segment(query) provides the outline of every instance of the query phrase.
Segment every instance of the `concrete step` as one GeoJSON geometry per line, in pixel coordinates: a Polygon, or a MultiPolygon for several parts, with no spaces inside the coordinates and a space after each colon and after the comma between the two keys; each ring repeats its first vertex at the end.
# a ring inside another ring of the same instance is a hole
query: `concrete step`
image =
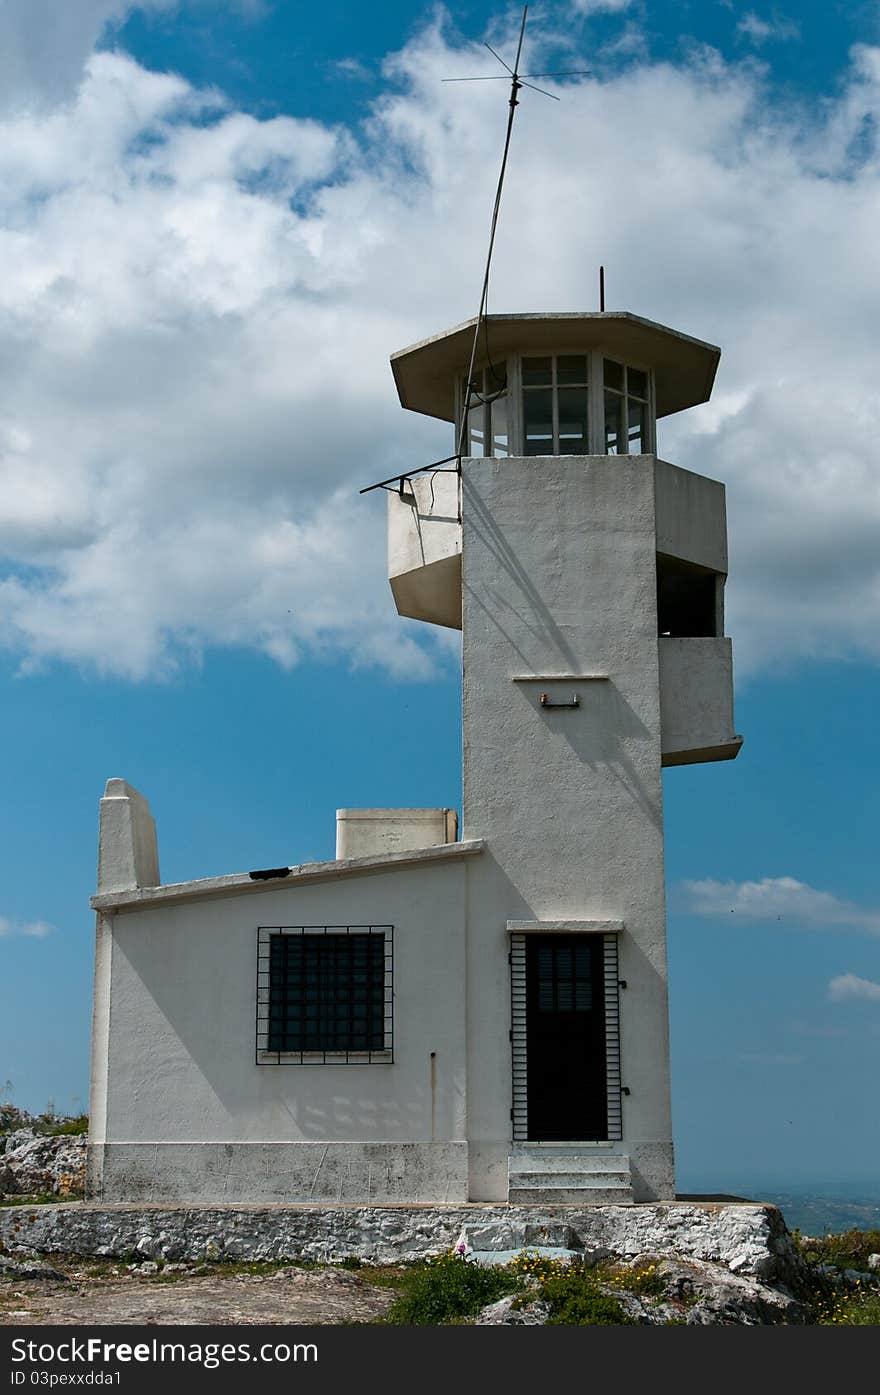
{"type": "Polygon", "coordinates": [[[573,1145],[548,1148],[522,1148],[511,1154],[508,1161],[508,1199],[511,1204],[632,1204],[633,1198],[629,1156],[607,1149],[589,1150],[573,1145]]]}
{"type": "Polygon", "coordinates": [[[619,1171],[629,1175],[630,1165],[627,1155],[608,1150],[598,1151],[589,1151],[573,1147],[548,1149],[522,1149],[510,1154],[508,1164],[509,1173],[529,1171],[552,1172],[574,1172],[585,1173],[619,1171]]]}
{"type": "Polygon", "coordinates": [[[594,1187],[588,1186],[566,1187],[518,1187],[510,1186],[508,1194],[509,1204],[546,1205],[576,1204],[585,1205],[628,1205],[633,1203],[632,1187],[594,1187]]]}
{"type": "Polygon", "coordinates": [[[630,1188],[631,1180],[629,1169],[620,1169],[588,1172],[572,1171],[565,1172],[553,1170],[544,1171],[535,1169],[509,1171],[509,1187],[514,1188],[583,1188],[587,1189],[600,1188],[630,1188]]]}

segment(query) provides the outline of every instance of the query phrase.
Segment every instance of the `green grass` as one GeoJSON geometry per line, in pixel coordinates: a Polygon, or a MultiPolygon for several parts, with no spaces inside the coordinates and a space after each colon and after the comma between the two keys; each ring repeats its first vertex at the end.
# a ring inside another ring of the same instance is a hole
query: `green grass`
{"type": "Polygon", "coordinates": [[[796,1229],[792,1234],[798,1249],[809,1264],[830,1264],[845,1268],[867,1270],[868,1255],[880,1252],[880,1229],[865,1230],[851,1229],[844,1232],[835,1233],[816,1238],[804,1237],[796,1229]]]}
{"type": "Polygon", "coordinates": [[[54,1194],[17,1195],[6,1195],[0,1198],[0,1208],[7,1208],[19,1206],[37,1206],[62,1203],[69,1201],[77,1201],[82,1199],[82,1193],[73,1193],[62,1197],[54,1194]]]}
{"type": "Polygon", "coordinates": [[[880,1326],[880,1294],[874,1293],[874,1295],[858,1297],[843,1305],[842,1313],[839,1322],[845,1325],[875,1325],[880,1326]]]}
{"type": "Polygon", "coordinates": [[[548,1258],[525,1250],[510,1266],[513,1271],[532,1280],[534,1297],[549,1303],[548,1325],[633,1325],[633,1319],[627,1316],[614,1294],[608,1292],[609,1287],[623,1289],[646,1296],[656,1296],[662,1289],[653,1264],[640,1267],[604,1264],[594,1265],[548,1258]]]}
{"type": "Polygon", "coordinates": [[[383,1320],[388,1324],[414,1326],[447,1324],[476,1316],[483,1307],[510,1293],[522,1290],[523,1284],[519,1276],[504,1268],[489,1268],[468,1262],[454,1253],[447,1253],[414,1268],[403,1277],[401,1295],[383,1320]]]}
{"type": "MultiPolygon", "coordinates": [[[[543,1299],[549,1306],[548,1325],[633,1325],[615,1295],[606,1291],[609,1284],[647,1295],[658,1290],[653,1269],[613,1271],[604,1266],[596,1269],[525,1253],[505,1267],[482,1267],[449,1252],[405,1271],[396,1270],[393,1283],[401,1288],[401,1296],[381,1322],[398,1325],[441,1325],[465,1323],[477,1315],[483,1307],[506,1295],[515,1294],[519,1306],[543,1299]]],[[[366,1268],[358,1272],[369,1279],[370,1275],[366,1268]]]]}
{"type": "Polygon", "coordinates": [[[598,1279],[581,1269],[575,1267],[568,1272],[544,1280],[538,1296],[549,1303],[550,1311],[547,1321],[548,1325],[634,1325],[634,1320],[625,1314],[618,1300],[600,1287],[598,1279]]]}
{"type": "Polygon", "coordinates": [[[40,1122],[35,1131],[41,1135],[52,1136],[80,1136],[88,1133],[89,1116],[84,1114],[76,1117],[62,1120],[52,1120],[48,1119],[40,1122]]]}
{"type": "Polygon", "coordinates": [[[854,1284],[842,1285],[817,1272],[817,1265],[832,1265],[842,1270],[851,1269],[868,1272],[868,1255],[880,1252],[880,1230],[850,1230],[832,1233],[819,1237],[804,1237],[795,1229],[792,1233],[796,1246],[812,1270],[802,1297],[810,1309],[813,1325],[880,1325],[880,1274],[873,1279],[866,1278],[854,1284]]]}
{"type": "Polygon", "coordinates": [[[0,1110],[0,1141],[11,1132],[29,1128],[38,1136],[76,1136],[88,1133],[88,1114],[82,1114],[75,1116],[57,1116],[48,1112],[38,1116],[25,1116],[13,1105],[1,1105],[0,1110]]]}

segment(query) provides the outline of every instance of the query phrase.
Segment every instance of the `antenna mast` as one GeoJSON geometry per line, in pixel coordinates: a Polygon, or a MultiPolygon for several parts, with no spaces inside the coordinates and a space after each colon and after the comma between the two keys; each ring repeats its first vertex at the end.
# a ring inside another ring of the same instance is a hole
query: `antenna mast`
{"type": "MultiPolygon", "coordinates": [[[[559,102],[559,97],[536,86],[526,79],[534,77],[584,76],[590,70],[571,70],[559,72],[520,74],[519,69],[529,6],[524,4],[514,66],[510,67],[488,43],[483,44],[503,67],[510,79],[509,113],[501,165],[496,191],[491,221],[489,244],[469,363],[465,401],[454,455],[407,472],[399,473],[360,490],[361,495],[378,488],[387,488],[396,480],[400,494],[404,494],[404,482],[415,475],[448,466],[461,477],[461,464],[467,442],[469,413],[474,371],[480,333],[485,325],[491,264],[499,216],[501,200],[519,91],[526,87],[559,102]]],[[[490,74],[471,77],[442,79],[445,82],[465,82],[498,80],[506,76],[490,74]]]]}
{"type": "Polygon", "coordinates": [[[471,389],[480,331],[485,318],[491,265],[505,175],[519,93],[524,82],[518,74],[527,18],[528,6],[524,5],[514,69],[510,69],[503,59],[490,48],[490,52],[507,68],[511,78],[508,121],[500,171],[497,186],[490,228],[490,236],[480,301],[475,328],[468,371],[465,400],[461,420],[456,452],[456,468],[461,474],[461,463],[467,438],[470,407],[471,389]]]}

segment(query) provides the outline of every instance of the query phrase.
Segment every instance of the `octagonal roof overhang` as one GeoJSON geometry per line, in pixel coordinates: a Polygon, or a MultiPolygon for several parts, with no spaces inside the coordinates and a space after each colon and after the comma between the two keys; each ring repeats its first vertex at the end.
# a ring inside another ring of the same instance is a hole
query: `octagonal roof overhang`
{"type": "MultiPolygon", "coordinates": [[[[720,348],[627,312],[586,312],[580,313],[492,315],[485,317],[489,348],[493,358],[515,353],[538,355],[553,352],[576,352],[599,348],[618,360],[652,368],[655,376],[656,416],[663,417],[709,400],[720,356],[720,348]]],[[[453,422],[456,378],[468,370],[476,318],[392,354],[391,365],[402,406],[423,414],[453,422]]],[[[486,361],[481,342],[477,363],[486,361]]]]}

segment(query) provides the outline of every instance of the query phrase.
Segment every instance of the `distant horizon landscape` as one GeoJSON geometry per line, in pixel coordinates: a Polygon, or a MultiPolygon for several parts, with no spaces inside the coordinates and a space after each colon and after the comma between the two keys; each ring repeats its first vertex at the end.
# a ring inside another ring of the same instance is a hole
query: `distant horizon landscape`
{"type": "Polygon", "coordinates": [[[804,1234],[817,1236],[851,1229],[880,1230],[880,1182],[875,1179],[859,1183],[820,1180],[815,1183],[802,1183],[740,1181],[719,1187],[716,1179],[699,1178],[696,1183],[688,1176],[678,1179],[678,1196],[730,1195],[758,1203],[772,1203],[780,1208],[789,1229],[796,1229],[804,1234]]]}

